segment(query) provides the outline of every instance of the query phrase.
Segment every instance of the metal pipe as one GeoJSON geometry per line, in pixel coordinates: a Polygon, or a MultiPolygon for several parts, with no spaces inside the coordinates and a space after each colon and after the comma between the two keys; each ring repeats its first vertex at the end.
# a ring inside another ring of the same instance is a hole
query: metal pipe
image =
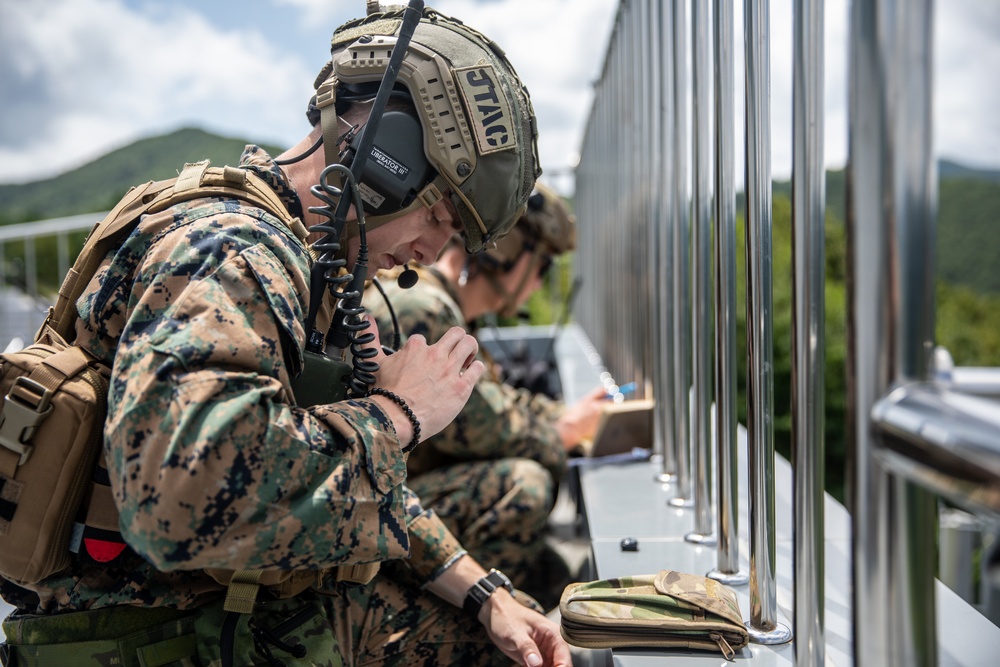
{"type": "Polygon", "coordinates": [[[748,573],[740,569],[738,531],[737,412],[736,337],[736,270],[735,247],[736,204],[734,182],[734,142],[733,7],[730,0],[715,0],[714,7],[715,170],[715,282],[714,293],[715,315],[715,399],[717,420],[716,443],[718,512],[717,517],[717,565],[707,576],[729,585],[742,585],[748,582],[748,573]]]}
{"type": "Polygon", "coordinates": [[[777,620],[775,573],[773,401],[771,191],[771,170],[770,157],[769,0],[747,0],[745,4],[746,80],[746,246],[747,288],[748,412],[747,422],[748,440],[750,544],[750,632],[752,641],[764,644],[784,643],[791,639],[791,631],[777,620]]]}
{"type": "Polygon", "coordinates": [[[695,183],[694,188],[695,215],[692,232],[693,248],[693,390],[692,431],[694,455],[694,529],[685,536],[686,540],[700,544],[714,544],[716,539],[713,530],[711,439],[710,423],[712,392],[711,357],[711,314],[708,303],[711,297],[710,273],[711,195],[710,185],[712,170],[710,135],[712,112],[710,105],[710,84],[711,31],[708,0],[694,0],[692,35],[694,51],[692,86],[693,90],[694,162],[695,183]]]}
{"type": "Polygon", "coordinates": [[[65,232],[61,232],[56,235],[57,247],[57,268],[58,272],[57,279],[61,281],[68,272],[69,266],[69,248],[68,237],[65,232]]]}
{"type": "Polygon", "coordinates": [[[890,472],[926,487],[973,512],[991,513],[1000,518],[1000,414],[996,401],[953,391],[951,387],[929,382],[908,384],[897,388],[875,405],[872,411],[872,422],[883,436],[877,456],[890,472]]]}
{"type": "Polygon", "coordinates": [[[674,238],[676,186],[673,165],[674,146],[673,125],[674,117],[673,108],[674,84],[672,51],[669,46],[673,33],[673,11],[656,0],[649,0],[652,13],[651,21],[652,41],[656,48],[653,60],[656,65],[653,76],[656,103],[654,140],[653,145],[657,146],[655,165],[657,239],[655,245],[657,251],[654,267],[656,278],[655,301],[658,305],[657,316],[657,340],[654,372],[657,440],[660,444],[661,467],[656,482],[673,482],[678,476],[678,460],[674,406],[676,402],[671,368],[680,363],[672,357],[677,310],[674,298],[674,279],[671,259],[674,255],[674,238]]]}
{"type": "Polygon", "coordinates": [[[674,438],[677,460],[675,493],[669,504],[679,507],[687,507],[692,505],[690,409],[691,369],[689,364],[691,323],[689,290],[690,286],[690,260],[689,233],[691,198],[689,185],[688,74],[688,7],[690,0],[678,0],[673,3],[673,56],[674,90],[671,103],[674,112],[673,135],[674,198],[673,249],[671,265],[673,284],[672,298],[675,314],[673,325],[673,363],[672,381],[674,404],[674,438]]]}
{"type": "Polygon", "coordinates": [[[884,665],[935,665],[937,657],[934,612],[934,592],[936,501],[930,494],[889,471],[878,454],[880,447],[891,447],[891,438],[880,437],[873,423],[872,409],[892,388],[930,378],[933,350],[933,230],[936,180],[931,139],[931,0],[916,0],[910,3],[853,3],[851,7],[850,86],[850,146],[848,176],[849,339],[848,382],[850,434],[849,453],[852,461],[853,569],[854,657],[884,665]]]}
{"type": "Polygon", "coordinates": [[[36,252],[35,237],[29,237],[24,240],[25,264],[24,262],[26,291],[29,296],[34,298],[38,296],[37,264],[36,252]]]}
{"type": "Polygon", "coordinates": [[[824,80],[824,0],[799,0],[793,7],[793,220],[792,237],[793,249],[792,388],[793,541],[794,608],[793,613],[796,664],[805,667],[822,667],[825,663],[824,460],[825,298],[825,201],[823,88],[824,80]]]}
{"type": "Polygon", "coordinates": [[[639,271],[636,272],[637,292],[645,308],[630,308],[636,344],[631,373],[621,382],[636,381],[636,395],[641,398],[647,398],[655,367],[652,361],[654,339],[656,305],[654,295],[654,264],[651,257],[655,245],[656,227],[653,215],[651,178],[654,172],[654,152],[647,149],[652,136],[652,80],[651,65],[653,58],[649,36],[649,20],[648,3],[644,0],[636,0],[633,4],[634,58],[632,66],[638,69],[636,82],[639,90],[639,120],[631,128],[635,153],[635,180],[638,194],[633,199],[634,211],[633,215],[640,232],[636,238],[638,244],[630,243],[639,271]]]}

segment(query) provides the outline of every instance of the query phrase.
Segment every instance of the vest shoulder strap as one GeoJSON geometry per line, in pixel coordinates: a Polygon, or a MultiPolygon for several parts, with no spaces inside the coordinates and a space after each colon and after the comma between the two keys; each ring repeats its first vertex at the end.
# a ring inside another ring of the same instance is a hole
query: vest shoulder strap
{"type": "Polygon", "coordinates": [[[59,290],[57,300],[39,331],[50,327],[67,341],[72,341],[77,315],[75,304],[109,252],[120,244],[133,231],[144,214],[159,212],[182,202],[210,196],[227,196],[243,200],[263,209],[283,222],[299,240],[304,242],[309,233],[300,219],[291,215],[278,196],[265,181],[248,170],[235,167],[212,168],[206,161],[186,164],[177,178],[160,181],[151,181],[131,189],[91,232],[72,267],[68,272],[59,290]]]}

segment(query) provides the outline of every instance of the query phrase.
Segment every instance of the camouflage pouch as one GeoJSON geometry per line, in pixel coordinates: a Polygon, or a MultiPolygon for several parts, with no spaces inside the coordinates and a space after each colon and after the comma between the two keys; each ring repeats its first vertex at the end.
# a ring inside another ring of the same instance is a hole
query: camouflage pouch
{"type": "Polygon", "coordinates": [[[568,643],[585,648],[651,647],[720,650],[728,660],[734,659],[735,651],[749,644],[749,634],[744,625],[735,594],[719,582],[702,576],[664,570],[655,575],[641,575],[573,584],[564,589],[560,604],[562,634],[568,643]]]}

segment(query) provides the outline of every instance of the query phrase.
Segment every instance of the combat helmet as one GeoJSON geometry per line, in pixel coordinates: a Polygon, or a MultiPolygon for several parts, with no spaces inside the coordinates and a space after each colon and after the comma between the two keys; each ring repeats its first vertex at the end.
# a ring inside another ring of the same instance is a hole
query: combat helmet
{"type": "MultiPolygon", "coordinates": [[[[401,114],[400,125],[384,136],[422,136],[422,150],[386,149],[379,146],[378,135],[368,163],[382,170],[387,189],[398,188],[401,177],[424,180],[414,174],[426,169],[428,182],[420,183],[395,200],[366,175],[361,186],[369,229],[422,206],[430,206],[447,194],[463,222],[466,250],[476,252],[505,235],[525,210],[534,182],[541,172],[537,151],[537,125],[529,95],[501,49],[483,34],[428,7],[423,10],[398,73],[396,91],[410,96],[420,124],[409,129],[401,114]]],[[[396,42],[405,7],[382,7],[369,1],[368,16],[345,23],[334,31],[331,46],[332,59],[316,79],[316,103],[323,121],[327,164],[331,164],[330,148],[339,134],[336,123],[331,121],[339,98],[374,97],[396,42]]]]}
{"type": "Polygon", "coordinates": [[[524,253],[531,252],[541,261],[574,249],[576,240],[575,217],[568,209],[561,196],[546,185],[538,182],[528,200],[526,211],[519,219],[509,234],[496,242],[495,246],[482,251],[476,256],[480,267],[488,271],[509,271],[524,253]]]}
{"type": "Polygon", "coordinates": [[[575,248],[575,219],[558,193],[540,183],[535,183],[535,189],[528,199],[526,210],[509,233],[491,247],[467,256],[458,283],[463,286],[473,275],[481,274],[504,300],[499,312],[505,316],[513,316],[518,306],[518,299],[531,276],[532,269],[537,268],[539,276],[544,276],[554,257],[575,248]],[[514,270],[520,258],[525,255],[530,256],[529,269],[521,274],[515,289],[508,290],[501,281],[501,276],[514,270]]]}

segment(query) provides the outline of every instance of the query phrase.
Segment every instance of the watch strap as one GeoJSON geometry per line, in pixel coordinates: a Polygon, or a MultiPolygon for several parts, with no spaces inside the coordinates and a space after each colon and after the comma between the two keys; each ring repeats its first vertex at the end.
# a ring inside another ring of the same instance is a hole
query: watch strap
{"type": "Polygon", "coordinates": [[[469,590],[464,601],[463,610],[476,618],[482,606],[491,595],[499,588],[505,588],[509,592],[513,592],[513,586],[509,579],[499,570],[491,569],[487,575],[479,579],[469,590]]]}

